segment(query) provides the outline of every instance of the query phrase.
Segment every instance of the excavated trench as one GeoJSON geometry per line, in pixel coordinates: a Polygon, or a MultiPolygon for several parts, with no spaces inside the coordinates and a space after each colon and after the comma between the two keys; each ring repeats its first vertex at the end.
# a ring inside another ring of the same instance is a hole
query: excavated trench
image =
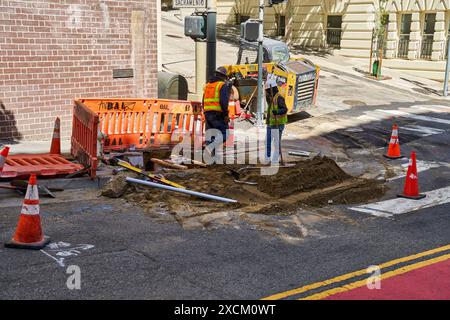
{"type": "Polygon", "coordinates": [[[122,198],[131,203],[142,207],[148,214],[166,220],[176,220],[185,228],[208,227],[212,225],[235,225],[240,221],[255,220],[257,225],[265,229],[276,229],[277,225],[289,224],[297,225],[296,232],[304,233],[303,227],[298,225],[298,214],[306,208],[314,210],[332,204],[349,204],[362,203],[381,197],[385,191],[385,187],[380,181],[353,177],[347,174],[331,158],[318,156],[311,159],[296,161],[292,167],[280,168],[272,175],[261,175],[261,169],[244,165],[221,165],[177,171],[167,170],[162,172],[166,178],[182,185],[189,189],[238,200],[238,204],[228,204],[137,185],[130,185],[125,182],[126,176],[137,177],[129,172],[122,172],[112,178],[102,190],[102,195],[117,198],[122,198]],[[269,217],[284,217],[275,220],[269,217]],[[239,178],[240,183],[236,182],[235,178],[239,178]]]}

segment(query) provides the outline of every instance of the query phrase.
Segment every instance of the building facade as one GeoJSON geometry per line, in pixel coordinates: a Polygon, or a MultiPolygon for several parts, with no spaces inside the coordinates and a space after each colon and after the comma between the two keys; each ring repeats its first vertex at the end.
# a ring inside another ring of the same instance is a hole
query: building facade
{"type": "Polygon", "coordinates": [[[61,117],[61,132],[63,137],[70,137],[73,100],[80,97],[157,97],[157,0],[115,0],[111,1],[95,0],[0,0],[0,140],[22,139],[31,140],[50,140],[55,118],[61,117]]]}
{"type": "MultiPolygon", "coordinates": [[[[284,4],[274,6],[266,9],[264,26],[266,34],[273,37],[279,36],[291,45],[303,47],[322,48],[333,48],[339,50],[339,54],[344,56],[364,58],[369,57],[371,48],[374,28],[380,24],[386,29],[383,44],[384,66],[419,76],[443,81],[450,25],[450,0],[290,0],[284,4]]],[[[258,0],[231,1],[227,0],[217,0],[219,23],[237,24],[249,18],[258,18],[258,0]]]]}

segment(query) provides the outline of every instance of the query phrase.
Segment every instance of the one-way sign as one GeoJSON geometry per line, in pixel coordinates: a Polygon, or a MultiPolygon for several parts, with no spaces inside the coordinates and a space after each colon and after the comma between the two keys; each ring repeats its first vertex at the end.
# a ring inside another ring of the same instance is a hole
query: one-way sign
{"type": "Polygon", "coordinates": [[[207,6],[207,0],[173,0],[173,8],[206,8],[207,6]]]}

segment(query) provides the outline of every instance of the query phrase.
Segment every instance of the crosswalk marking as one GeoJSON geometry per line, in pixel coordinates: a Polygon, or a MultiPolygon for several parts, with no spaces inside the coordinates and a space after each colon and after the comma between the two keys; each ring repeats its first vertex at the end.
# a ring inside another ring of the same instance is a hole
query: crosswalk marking
{"type": "Polygon", "coordinates": [[[348,208],[351,210],[368,214],[379,217],[391,217],[395,215],[403,214],[439,205],[445,204],[450,202],[450,187],[445,187],[443,188],[425,192],[426,197],[420,200],[416,200],[401,198],[397,198],[354,207],[348,208]]]}
{"type": "Polygon", "coordinates": [[[450,125],[450,120],[448,120],[432,117],[415,114],[410,113],[398,110],[388,110],[376,109],[375,111],[394,115],[404,117],[420,120],[424,121],[433,122],[450,125]]]}
{"type": "MultiPolygon", "coordinates": [[[[445,167],[450,168],[450,163],[440,162],[431,161],[417,160],[417,171],[420,172],[426,171],[435,168],[441,167],[445,167]]],[[[405,177],[409,161],[408,161],[400,165],[401,166],[403,171],[400,174],[385,180],[390,181],[405,177]]]]}
{"type": "Polygon", "coordinates": [[[450,112],[450,107],[439,105],[415,105],[410,108],[417,108],[425,110],[429,110],[435,112],[450,112]]]}
{"type": "Polygon", "coordinates": [[[415,125],[407,125],[401,127],[401,130],[405,130],[417,132],[421,133],[421,135],[425,137],[427,136],[441,134],[445,132],[445,130],[441,129],[423,126],[415,125]]]}

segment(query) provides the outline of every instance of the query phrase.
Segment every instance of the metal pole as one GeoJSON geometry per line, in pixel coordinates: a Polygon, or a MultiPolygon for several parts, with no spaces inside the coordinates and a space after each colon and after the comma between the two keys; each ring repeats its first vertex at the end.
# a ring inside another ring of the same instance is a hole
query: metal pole
{"type": "Polygon", "coordinates": [[[259,0],[259,26],[258,49],[258,81],[257,110],[257,126],[262,127],[264,126],[263,119],[263,112],[264,114],[263,105],[263,101],[264,97],[263,94],[264,90],[263,77],[263,34],[264,12],[264,0],[259,0]]]}
{"type": "Polygon", "coordinates": [[[133,178],[127,177],[125,181],[139,184],[166,190],[182,193],[191,195],[208,199],[213,200],[230,203],[237,203],[237,201],[233,199],[225,198],[208,194],[189,190],[183,189],[178,188],[165,185],[151,182],[133,178]]]}
{"type": "Polygon", "coordinates": [[[205,62],[206,60],[206,48],[207,46],[205,41],[195,40],[195,51],[196,59],[195,63],[196,67],[196,91],[197,101],[201,101],[203,92],[203,87],[206,82],[207,78],[207,71],[205,62]]]}
{"type": "Polygon", "coordinates": [[[216,38],[217,33],[216,28],[216,19],[217,13],[216,0],[208,0],[207,3],[207,79],[213,76],[216,68],[216,38]]]}
{"type": "Polygon", "coordinates": [[[448,39],[447,42],[447,56],[445,73],[444,84],[443,94],[446,98],[448,94],[448,78],[450,66],[450,62],[449,58],[450,52],[450,39],[448,39]]]}

